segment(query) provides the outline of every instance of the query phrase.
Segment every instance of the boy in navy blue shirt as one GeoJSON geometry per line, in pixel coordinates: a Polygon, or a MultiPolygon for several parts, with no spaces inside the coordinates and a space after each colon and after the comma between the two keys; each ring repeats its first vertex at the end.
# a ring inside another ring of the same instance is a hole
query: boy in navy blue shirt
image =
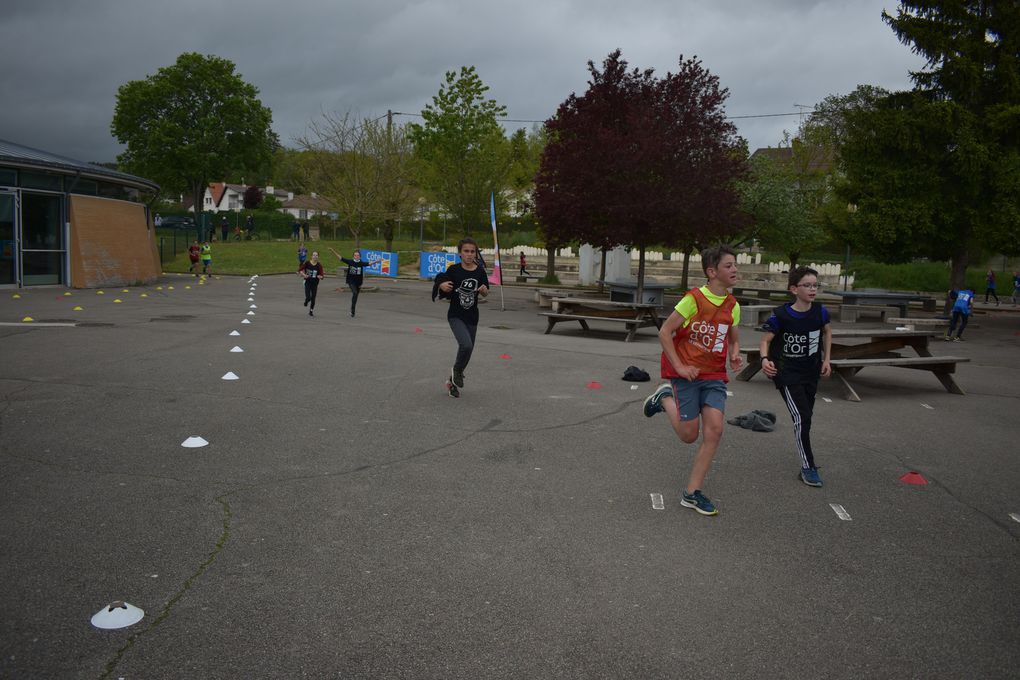
{"type": "Polygon", "coordinates": [[[800,480],[811,487],[822,487],[822,481],[818,473],[810,443],[810,427],[819,377],[831,375],[831,326],[827,309],[815,300],[819,287],[817,271],[800,265],[789,273],[789,290],[796,300],[777,307],[764,325],[764,333],[760,346],[763,372],[774,381],[781,393],[793,419],[796,444],[801,461],[800,480]]]}

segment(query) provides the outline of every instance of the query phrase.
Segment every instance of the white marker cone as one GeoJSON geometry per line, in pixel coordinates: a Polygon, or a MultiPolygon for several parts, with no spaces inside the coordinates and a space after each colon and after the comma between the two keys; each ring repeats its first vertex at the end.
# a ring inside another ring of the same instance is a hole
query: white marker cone
{"type": "Polygon", "coordinates": [[[253,316],[255,313],[252,311],[248,311],[246,315],[249,316],[253,316]]]}
{"type": "Polygon", "coordinates": [[[237,330],[233,330],[230,334],[229,332],[229,336],[240,336],[240,334],[237,330]]]}
{"type": "Polygon", "coordinates": [[[254,302],[254,298],[253,297],[249,297],[247,300],[247,301],[252,302],[254,302]]]}
{"type": "Polygon", "coordinates": [[[223,377],[222,375],[222,380],[232,381],[233,380],[238,380],[239,378],[237,375],[232,372],[227,372],[223,377]]]}
{"type": "Polygon", "coordinates": [[[191,436],[182,443],[182,447],[189,448],[198,448],[206,446],[210,443],[203,438],[199,436],[191,436]]]}
{"type": "Polygon", "coordinates": [[[251,322],[250,320],[246,319],[245,319],[240,323],[245,324],[250,324],[251,322]]]}
{"type": "Polygon", "coordinates": [[[230,351],[230,352],[235,353],[240,353],[245,351],[242,348],[238,346],[234,346],[230,351]]]}
{"type": "Polygon", "coordinates": [[[91,618],[92,625],[101,629],[117,629],[130,626],[141,620],[145,612],[139,608],[125,602],[117,601],[109,604],[91,618]]]}
{"type": "Polygon", "coordinates": [[[249,309],[257,309],[257,306],[255,304],[251,304],[253,305],[250,305],[249,309]]]}

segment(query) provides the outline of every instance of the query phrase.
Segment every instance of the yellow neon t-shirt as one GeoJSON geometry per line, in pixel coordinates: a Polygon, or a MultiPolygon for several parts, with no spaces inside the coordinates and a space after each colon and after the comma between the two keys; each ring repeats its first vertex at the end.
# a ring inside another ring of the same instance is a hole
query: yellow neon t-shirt
{"type": "MultiPolygon", "coordinates": [[[[697,304],[692,295],[688,292],[675,307],[675,311],[684,317],[684,327],[690,324],[694,316],[697,312],[697,304]]],[[[720,306],[726,298],[728,293],[722,296],[719,296],[712,293],[707,286],[701,286],[700,290],[707,300],[716,306],[720,306]]],[[[739,303],[735,303],[733,309],[733,324],[738,327],[740,320],[740,308],[739,303]]]]}

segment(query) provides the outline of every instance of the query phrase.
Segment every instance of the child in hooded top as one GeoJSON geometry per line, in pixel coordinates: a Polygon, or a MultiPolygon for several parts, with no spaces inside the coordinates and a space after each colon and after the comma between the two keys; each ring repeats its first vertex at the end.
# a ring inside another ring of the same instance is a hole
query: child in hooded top
{"type": "Polygon", "coordinates": [[[324,278],[324,270],[323,266],[319,261],[319,256],[317,251],[313,251],[310,259],[302,263],[298,271],[304,280],[305,296],[304,305],[309,307],[309,316],[314,316],[314,311],[319,281],[324,278]]]}
{"type": "Polygon", "coordinates": [[[708,284],[688,292],[660,328],[659,336],[663,351],[661,359],[661,376],[670,380],[644,401],[644,414],[649,418],[661,411],[665,412],[676,435],[685,443],[694,443],[701,433],[702,441],[697,450],[686,487],[681,494],[681,504],[703,515],[715,515],[718,511],[701,489],[716,453],[723,433],[727,375],[726,368],[728,358],[730,369],[737,370],[742,366],[737,329],[740,317],[739,305],[728,290],[737,280],[736,255],[727,245],[706,249],[702,254],[702,267],[708,279],[708,284]]]}
{"type": "Polygon", "coordinates": [[[790,272],[787,285],[795,301],[777,307],[764,325],[765,332],[760,343],[763,373],[772,379],[781,393],[793,419],[795,438],[801,466],[799,480],[812,487],[822,487],[822,481],[817,470],[810,441],[810,430],[819,377],[831,375],[830,357],[832,332],[827,309],[815,300],[819,288],[817,271],[801,265],[790,272]]]}

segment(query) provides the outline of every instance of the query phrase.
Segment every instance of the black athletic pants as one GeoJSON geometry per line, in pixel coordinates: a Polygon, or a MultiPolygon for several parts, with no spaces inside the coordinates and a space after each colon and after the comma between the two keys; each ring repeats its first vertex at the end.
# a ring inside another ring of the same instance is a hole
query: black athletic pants
{"type": "Polygon", "coordinates": [[[351,291],[352,296],[351,305],[351,315],[354,316],[356,312],[356,308],[357,302],[360,292],[361,284],[359,283],[357,284],[349,282],[348,285],[351,291]]]}
{"type": "Polygon", "coordinates": [[[458,344],[458,350],[454,366],[456,370],[463,371],[469,362],[473,351],[477,329],[477,325],[469,325],[459,318],[448,318],[448,322],[458,344]]]}
{"type": "Polygon", "coordinates": [[[960,322],[960,327],[956,337],[961,337],[967,325],[969,318],[969,314],[965,314],[959,311],[954,310],[952,313],[951,321],[947,336],[952,336],[958,322],[960,322]]]}
{"type": "Polygon", "coordinates": [[[308,304],[310,309],[314,309],[319,281],[317,277],[312,276],[305,279],[305,303],[308,304]]]}
{"type": "Polygon", "coordinates": [[[793,420],[795,438],[802,468],[814,468],[815,464],[810,442],[810,428],[817,387],[817,382],[785,386],[779,388],[793,420]]]}

